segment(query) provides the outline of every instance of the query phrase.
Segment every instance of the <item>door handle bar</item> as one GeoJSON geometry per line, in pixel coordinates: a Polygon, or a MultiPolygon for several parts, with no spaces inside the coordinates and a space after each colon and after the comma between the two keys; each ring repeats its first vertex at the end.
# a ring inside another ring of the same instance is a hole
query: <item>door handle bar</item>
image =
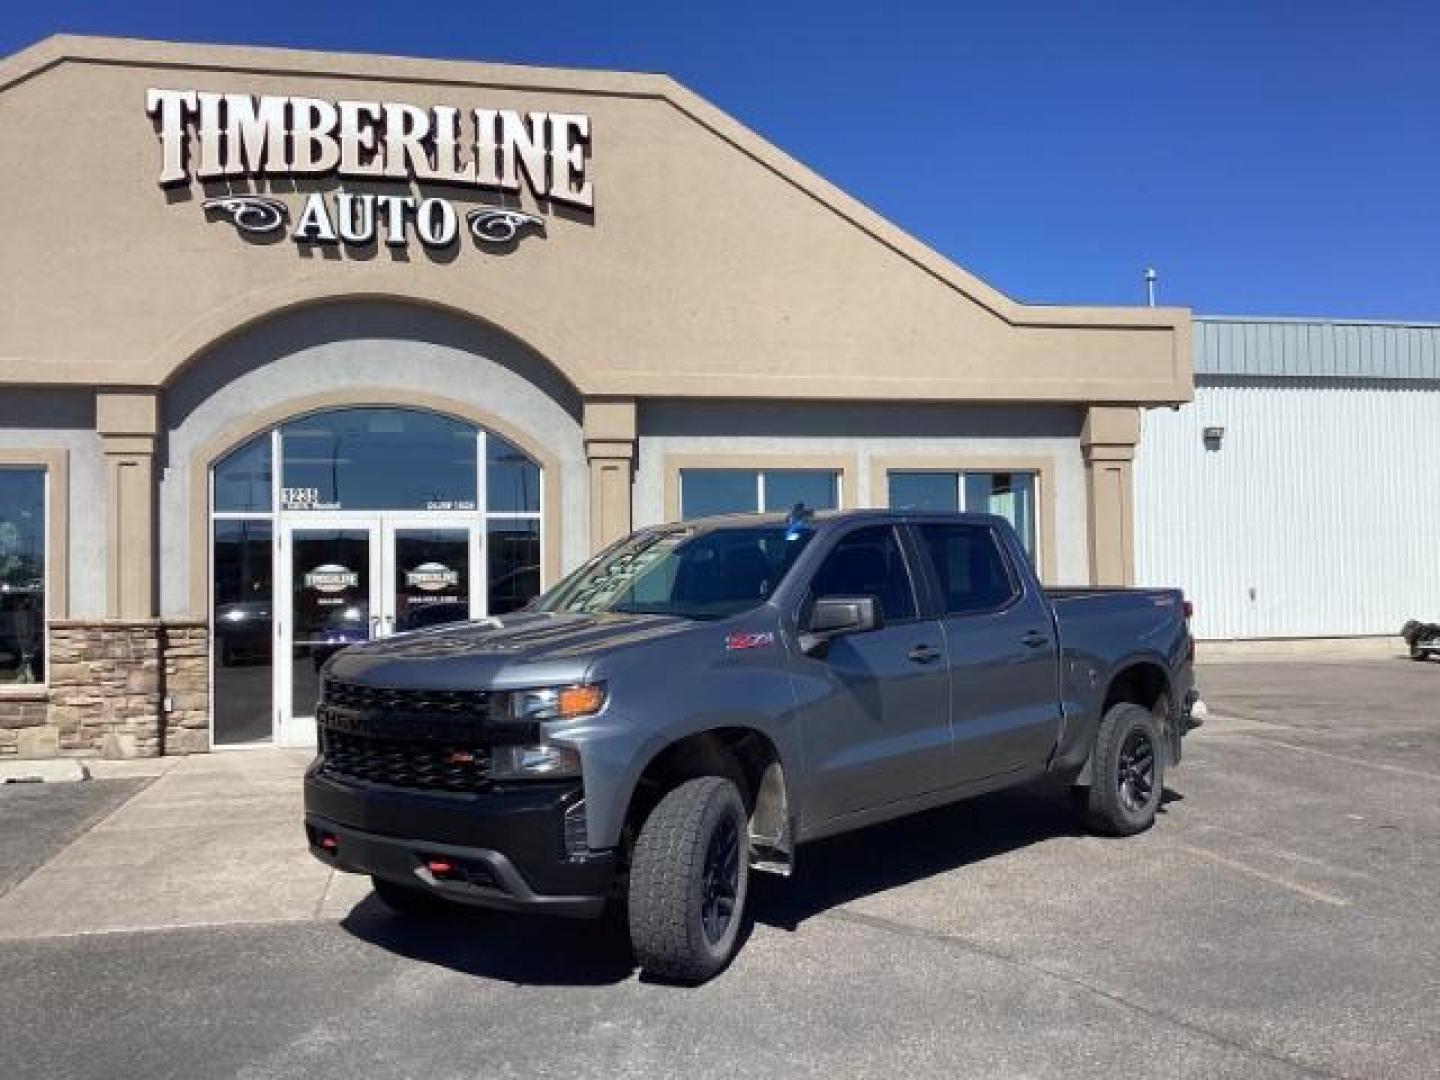
{"type": "Polygon", "coordinates": [[[941,650],[927,644],[920,644],[911,648],[906,656],[913,662],[925,664],[934,661],[942,655],[941,650]]]}
{"type": "Polygon", "coordinates": [[[1049,637],[1037,631],[1030,631],[1021,638],[1021,643],[1027,647],[1032,649],[1039,648],[1049,644],[1049,637]]]}

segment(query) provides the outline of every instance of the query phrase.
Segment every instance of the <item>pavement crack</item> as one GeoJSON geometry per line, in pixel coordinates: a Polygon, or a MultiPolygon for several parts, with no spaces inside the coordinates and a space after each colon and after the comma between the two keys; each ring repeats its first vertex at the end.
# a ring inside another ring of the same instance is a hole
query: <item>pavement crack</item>
{"type": "Polygon", "coordinates": [[[1328,1080],[1345,1080],[1344,1075],[1302,1062],[1282,1054],[1228,1037],[1184,1018],[1144,1004],[1073,974],[1055,969],[1042,963],[1003,951],[966,937],[843,908],[832,909],[823,916],[885,932],[933,942],[952,948],[960,949],[1019,970],[1030,971],[1104,999],[1119,1007],[1158,1022],[1166,1023],[1219,1046],[1263,1059],[1303,1075],[1328,1080]]]}

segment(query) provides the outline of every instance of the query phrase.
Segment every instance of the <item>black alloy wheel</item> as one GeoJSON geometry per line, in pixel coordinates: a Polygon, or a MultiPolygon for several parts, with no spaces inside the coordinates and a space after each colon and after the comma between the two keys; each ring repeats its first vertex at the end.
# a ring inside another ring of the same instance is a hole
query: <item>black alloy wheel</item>
{"type": "Polygon", "coordinates": [[[740,843],[738,826],[735,819],[726,817],[710,839],[704,864],[701,918],[707,939],[713,944],[723,939],[735,914],[739,880],[740,843]]]}
{"type": "Polygon", "coordinates": [[[1154,711],[1136,703],[1121,702],[1110,706],[1100,722],[1090,760],[1088,781],[1073,789],[1073,798],[1087,825],[1095,831],[1112,836],[1129,836],[1143,831],[1153,824],[1161,801],[1165,766],[1162,720],[1154,711]]]}
{"type": "Polygon", "coordinates": [[[1143,811],[1149,804],[1154,787],[1155,771],[1155,748],[1148,732],[1141,728],[1135,728],[1130,731],[1121,747],[1117,771],[1120,799],[1128,810],[1138,813],[1143,811]]]}

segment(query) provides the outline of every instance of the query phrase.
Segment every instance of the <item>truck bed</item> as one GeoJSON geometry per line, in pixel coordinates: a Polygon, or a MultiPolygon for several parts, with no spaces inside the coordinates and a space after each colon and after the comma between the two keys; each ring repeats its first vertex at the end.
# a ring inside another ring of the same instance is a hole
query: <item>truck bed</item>
{"type": "Polygon", "coordinates": [[[1151,664],[1156,669],[1173,673],[1174,681],[1169,688],[1172,710],[1183,703],[1191,688],[1190,643],[1182,591],[1169,588],[1065,588],[1044,590],[1053,606],[1059,650],[1059,691],[1065,721],[1057,754],[1059,761],[1079,761],[1087,751],[1105,704],[1103,696],[1115,673],[1136,664],[1151,664]]]}

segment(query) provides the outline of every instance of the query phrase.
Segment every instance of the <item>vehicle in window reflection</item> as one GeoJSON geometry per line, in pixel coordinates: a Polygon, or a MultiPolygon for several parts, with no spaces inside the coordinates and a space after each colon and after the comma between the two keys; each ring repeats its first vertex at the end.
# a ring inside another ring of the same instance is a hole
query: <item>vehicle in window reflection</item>
{"type": "Polygon", "coordinates": [[[750,872],[789,873],[810,841],[1049,774],[1070,787],[1082,818],[1097,831],[1126,836],[1153,824],[1167,771],[1181,760],[1181,738],[1195,723],[1189,607],[1175,589],[1043,589],[1015,529],[1001,516],[950,512],[860,511],[814,514],[798,507],[789,514],[716,517],[644,529],[603,551],[521,612],[351,646],[324,665],[317,716],[319,755],[306,776],[306,829],[313,854],[335,868],[370,875],[380,899],[401,914],[425,916],[457,904],[582,916],[622,909],[637,960],[650,975],[701,981],[725,967],[741,939],[750,872]]]}
{"type": "Polygon", "coordinates": [[[220,664],[227,667],[253,663],[269,663],[273,652],[272,606],[270,600],[240,601],[217,605],[215,609],[214,626],[216,656],[220,664]]]}

